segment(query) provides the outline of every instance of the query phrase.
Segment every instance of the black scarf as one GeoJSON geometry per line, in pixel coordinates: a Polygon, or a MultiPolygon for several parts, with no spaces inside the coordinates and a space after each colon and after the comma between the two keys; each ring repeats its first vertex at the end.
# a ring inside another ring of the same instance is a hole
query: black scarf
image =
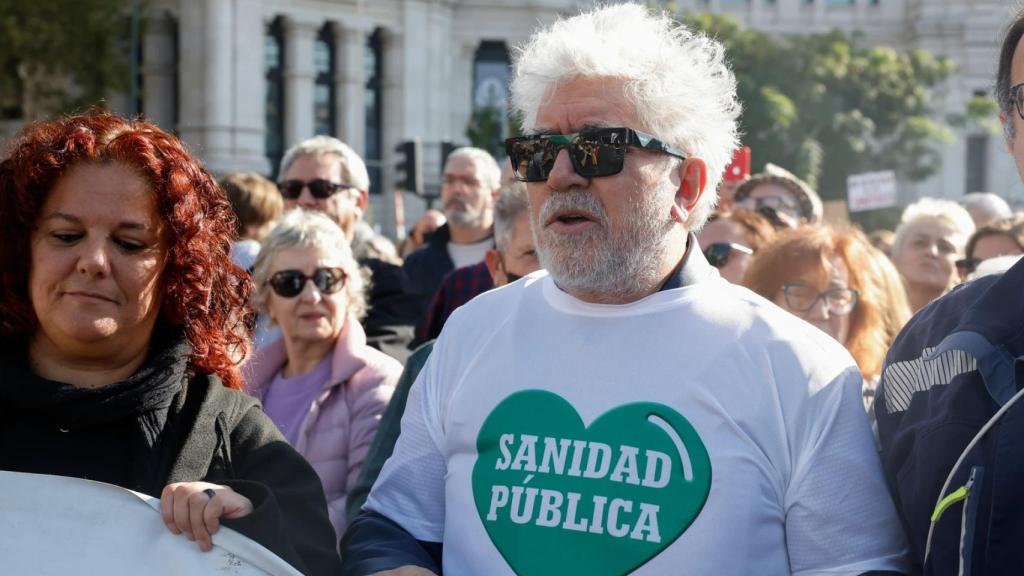
{"type": "Polygon", "coordinates": [[[3,346],[0,355],[0,415],[16,411],[19,416],[72,433],[76,430],[128,421],[132,436],[132,485],[126,487],[149,493],[159,490],[169,464],[168,449],[164,431],[175,397],[181,392],[188,377],[188,364],[192,348],[181,335],[158,330],[154,335],[147,358],[139,369],[126,380],[98,388],[79,388],[72,385],[40,378],[30,370],[26,345],[3,346]]]}

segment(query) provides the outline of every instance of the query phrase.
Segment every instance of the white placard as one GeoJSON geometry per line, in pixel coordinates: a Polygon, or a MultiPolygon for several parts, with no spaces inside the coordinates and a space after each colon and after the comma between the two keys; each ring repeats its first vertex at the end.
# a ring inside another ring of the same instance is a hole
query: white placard
{"type": "Polygon", "coordinates": [[[302,576],[297,570],[256,542],[224,526],[213,536],[214,548],[209,552],[201,552],[196,544],[170,532],[160,517],[158,500],[111,485],[72,478],[0,471],[0,573],[7,575],[62,576],[67,574],[117,576],[155,575],[160,576],[222,575],[241,576],[302,576]]]}
{"type": "Polygon", "coordinates": [[[848,208],[851,213],[856,212],[890,207],[898,205],[898,192],[896,174],[892,171],[881,171],[851,175],[847,179],[847,188],[848,208]]]}

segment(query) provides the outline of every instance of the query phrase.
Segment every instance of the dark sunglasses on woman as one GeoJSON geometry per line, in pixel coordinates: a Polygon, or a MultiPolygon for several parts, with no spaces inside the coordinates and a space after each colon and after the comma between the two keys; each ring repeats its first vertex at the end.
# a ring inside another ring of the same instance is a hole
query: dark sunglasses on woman
{"type": "Polygon", "coordinates": [[[324,294],[332,294],[340,291],[345,284],[346,278],[344,271],[339,268],[317,268],[311,276],[307,276],[300,270],[284,270],[277,272],[270,277],[268,283],[277,295],[284,298],[292,298],[297,296],[303,291],[307,281],[312,280],[317,289],[324,294]]]}
{"type": "Polygon", "coordinates": [[[505,141],[507,154],[511,161],[516,179],[525,182],[543,182],[547,180],[561,149],[568,149],[570,159],[576,173],[585,178],[591,178],[615,175],[622,171],[627,148],[636,148],[663,153],[682,159],[687,159],[682,150],[658,140],[652,135],[628,128],[592,128],[573,134],[543,134],[510,138],[505,141]]]}
{"type": "Polygon", "coordinates": [[[736,243],[713,243],[705,247],[703,251],[705,257],[710,264],[717,268],[722,268],[727,264],[733,250],[750,255],[754,255],[754,250],[746,246],[736,243]]]}
{"type": "Polygon", "coordinates": [[[315,179],[307,181],[292,179],[279,182],[277,185],[283,197],[287,199],[297,199],[301,194],[304,187],[308,187],[312,196],[317,199],[326,199],[341,190],[354,189],[355,187],[346,183],[337,183],[324,179],[315,179]]]}

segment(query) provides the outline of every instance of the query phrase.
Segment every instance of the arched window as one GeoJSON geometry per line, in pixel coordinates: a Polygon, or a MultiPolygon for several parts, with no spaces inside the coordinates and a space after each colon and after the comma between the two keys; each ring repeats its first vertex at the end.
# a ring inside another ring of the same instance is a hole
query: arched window
{"type": "Polygon", "coordinates": [[[383,72],[382,31],[378,29],[367,38],[367,48],[365,52],[364,70],[366,82],[365,87],[365,141],[364,158],[366,162],[370,178],[370,194],[379,194],[381,190],[382,162],[382,141],[383,133],[382,116],[383,94],[382,90],[383,72]]]}
{"type": "Polygon", "coordinates": [[[271,166],[271,177],[276,178],[280,161],[284,151],[284,84],[283,80],[284,58],[284,35],[282,17],[277,17],[267,27],[264,40],[264,57],[266,81],[266,103],[265,122],[266,126],[265,143],[266,154],[271,166]]]}
{"type": "Polygon", "coordinates": [[[473,145],[486,149],[499,158],[503,155],[503,141],[508,135],[508,89],[510,78],[510,60],[507,48],[503,41],[482,41],[474,57],[472,114],[468,131],[473,145]]]}
{"type": "Polygon", "coordinates": [[[334,37],[331,23],[326,23],[319,32],[314,45],[314,68],[316,73],[314,91],[314,134],[336,136],[336,116],[335,107],[336,91],[334,79],[335,60],[336,56],[334,37]]]}

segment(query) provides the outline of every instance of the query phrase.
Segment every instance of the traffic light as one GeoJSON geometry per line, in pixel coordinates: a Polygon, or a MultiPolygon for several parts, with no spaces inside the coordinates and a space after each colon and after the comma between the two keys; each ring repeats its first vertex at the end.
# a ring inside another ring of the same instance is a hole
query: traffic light
{"type": "Polygon", "coordinates": [[[450,141],[441,141],[441,173],[443,174],[446,162],[448,157],[453,151],[459,147],[459,146],[454,143],[450,141]]]}
{"type": "Polygon", "coordinates": [[[395,148],[398,158],[396,165],[395,187],[410,192],[420,194],[424,193],[421,161],[422,157],[421,150],[421,143],[417,140],[409,140],[401,143],[395,148]]]}

